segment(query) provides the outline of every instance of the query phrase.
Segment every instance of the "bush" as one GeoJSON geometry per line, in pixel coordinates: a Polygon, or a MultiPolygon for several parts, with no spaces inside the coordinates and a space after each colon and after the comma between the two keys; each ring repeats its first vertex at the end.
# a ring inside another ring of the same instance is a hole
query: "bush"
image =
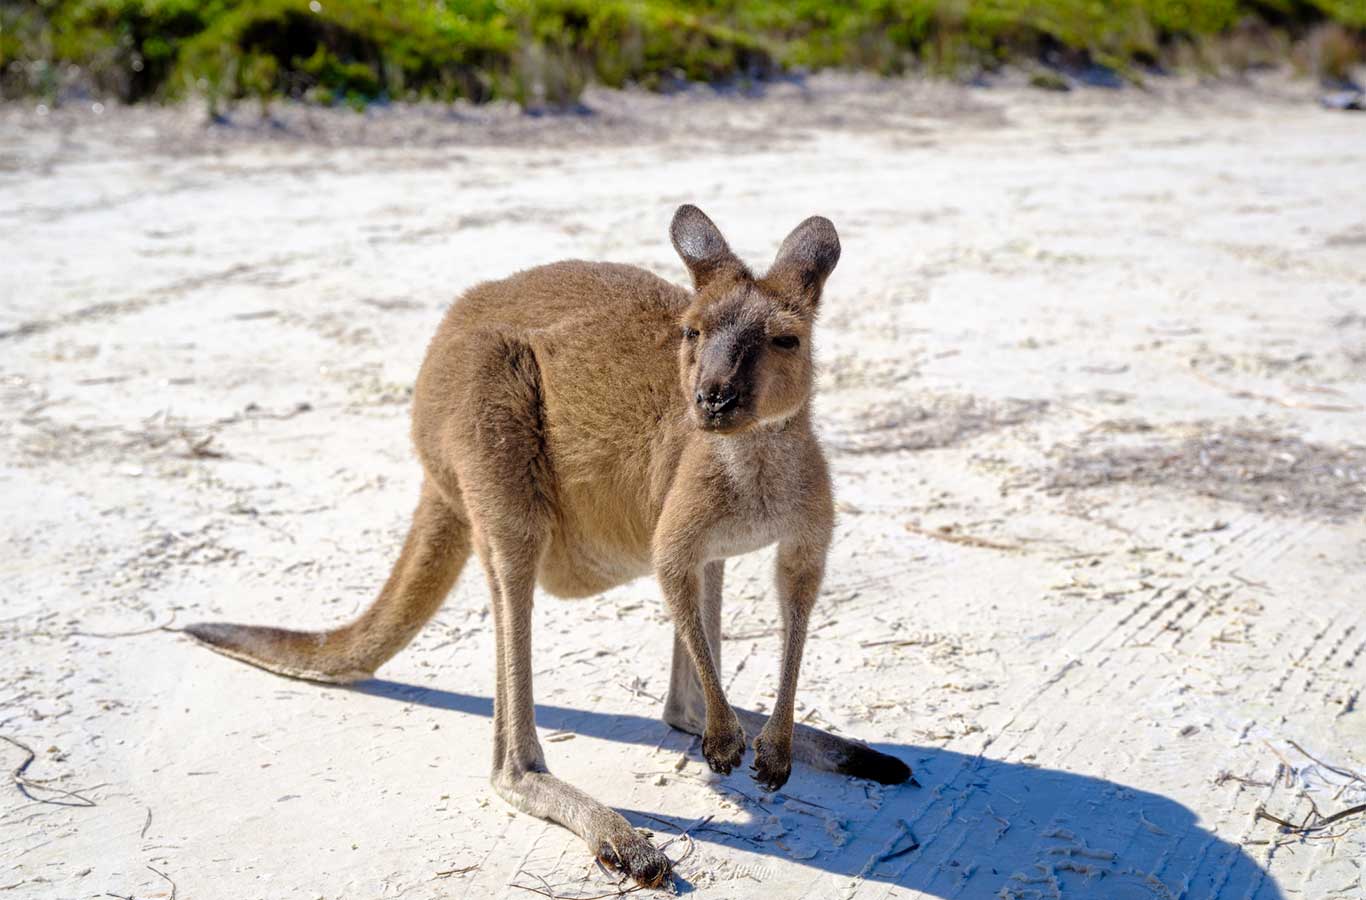
{"type": "Polygon", "coordinates": [[[1202,53],[1210,41],[1229,41],[1223,64],[1297,44],[1299,57],[1312,56],[1316,68],[1342,72],[1360,59],[1366,0],[770,0],[166,0],[30,0],[0,5],[0,91],[7,95],[39,93],[57,97],[74,76],[87,89],[131,102],[205,94],[215,101],[283,96],[323,102],[507,97],[528,106],[573,104],[588,81],[661,89],[674,82],[764,78],[783,68],[852,67],[890,74],[915,69],[951,73],[994,67],[1013,58],[1099,62],[1122,72],[1202,53]]]}

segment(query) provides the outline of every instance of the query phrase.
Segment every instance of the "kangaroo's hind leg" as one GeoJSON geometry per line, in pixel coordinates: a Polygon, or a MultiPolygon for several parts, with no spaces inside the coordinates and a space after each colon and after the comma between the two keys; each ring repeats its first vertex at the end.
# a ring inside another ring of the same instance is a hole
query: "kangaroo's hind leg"
{"type": "Polygon", "coordinates": [[[186,633],[219,652],[285,676],[332,683],[348,683],[370,677],[377,668],[409,643],[442,604],[471,552],[470,528],[460,512],[428,481],[424,485],[403,549],[377,599],[353,623],[328,631],[298,631],[281,628],[220,623],[200,623],[187,626],[186,633]]]}
{"type": "Polygon", "coordinates": [[[495,615],[498,666],[495,686],[493,785],[498,795],[522,811],[560,824],[582,837],[595,855],[650,888],[664,883],[672,867],[667,857],[631,826],[622,815],[549,773],[535,727],[532,676],[532,614],[534,585],[533,548],[495,538],[478,547],[486,568],[495,615]]]}
{"type": "Polygon", "coordinates": [[[496,632],[493,787],[507,802],[527,813],[561,824],[584,839],[593,853],[646,886],[655,887],[666,881],[672,867],[667,858],[615,811],[549,773],[535,727],[532,669],[532,612],[538,568],[547,548],[555,515],[555,481],[543,443],[539,371],[530,349],[516,341],[503,341],[483,350],[487,355],[476,369],[483,400],[476,426],[454,437],[461,447],[455,458],[478,553],[488,578],[496,632]]]}

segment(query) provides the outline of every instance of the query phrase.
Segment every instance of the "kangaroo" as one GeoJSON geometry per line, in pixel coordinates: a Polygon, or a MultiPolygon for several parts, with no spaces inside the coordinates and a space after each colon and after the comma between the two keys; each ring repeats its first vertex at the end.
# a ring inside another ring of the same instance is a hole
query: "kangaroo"
{"type": "Polygon", "coordinates": [[[753,778],[769,792],[787,782],[794,758],[821,769],[896,785],[912,778],[908,765],[861,743],[793,723],[794,699],[810,614],[822,581],[835,516],[827,465],[812,426],[812,332],[825,282],[841,255],[838,235],[828,218],[809,217],[786,237],[767,273],[757,278],[732,252],[717,226],[696,206],[683,205],[672,218],[671,241],[692,275],[693,292],[632,266],[567,260],[472,288],[451,306],[430,345],[415,387],[412,435],[426,478],[403,550],[376,601],[352,623],[323,633],[217,623],[189,625],[186,632],[218,652],[289,677],[344,684],[369,677],[411,640],[442,603],[473,549],[486,571],[496,637],[492,786],[513,807],[570,828],[602,860],[650,888],[670,877],[671,861],[621,815],[549,773],[534,722],[531,623],[535,588],[567,598],[590,596],[653,571],[675,622],[672,670],[662,719],[673,727],[701,737],[701,751],[712,771],[726,775],[739,765],[751,739],[753,778]],[[723,560],[777,543],[776,583],[784,628],[779,685],[771,716],[730,707],[720,677],[723,560]]]}

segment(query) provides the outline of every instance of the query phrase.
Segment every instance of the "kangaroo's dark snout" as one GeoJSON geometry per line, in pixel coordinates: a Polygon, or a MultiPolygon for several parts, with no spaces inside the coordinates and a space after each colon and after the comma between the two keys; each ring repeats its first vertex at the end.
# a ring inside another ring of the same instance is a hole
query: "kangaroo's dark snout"
{"type": "Polygon", "coordinates": [[[695,401],[701,410],[709,416],[715,416],[725,413],[736,406],[740,396],[730,384],[713,384],[698,390],[695,395],[695,401]]]}
{"type": "Polygon", "coordinates": [[[753,368],[756,361],[756,339],[753,328],[738,328],[734,326],[717,330],[701,350],[697,377],[693,399],[699,411],[705,418],[714,421],[738,414],[749,399],[753,368]]]}

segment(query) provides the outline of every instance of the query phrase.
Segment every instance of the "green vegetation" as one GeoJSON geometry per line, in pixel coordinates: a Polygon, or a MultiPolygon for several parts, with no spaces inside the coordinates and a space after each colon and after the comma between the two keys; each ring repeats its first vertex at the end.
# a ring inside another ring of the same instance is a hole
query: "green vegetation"
{"type": "Polygon", "coordinates": [[[919,69],[948,75],[993,68],[1013,59],[1056,59],[1075,64],[1098,63],[1128,75],[1150,66],[1181,65],[1217,70],[1291,60],[1310,73],[1340,77],[1366,54],[1366,0],[746,0],[168,0],[6,0],[0,4],[0,93],[59,96],[76,83],[127,101],[206,95],[211,101],[288,96],[323,103],[425,98],[510,99],[527,106],[572,104],[589,80],[616,86],[632,83],[658,89],[676,82],[760,78],[788,68],[850,67],[890,74],[919,69]]]}

